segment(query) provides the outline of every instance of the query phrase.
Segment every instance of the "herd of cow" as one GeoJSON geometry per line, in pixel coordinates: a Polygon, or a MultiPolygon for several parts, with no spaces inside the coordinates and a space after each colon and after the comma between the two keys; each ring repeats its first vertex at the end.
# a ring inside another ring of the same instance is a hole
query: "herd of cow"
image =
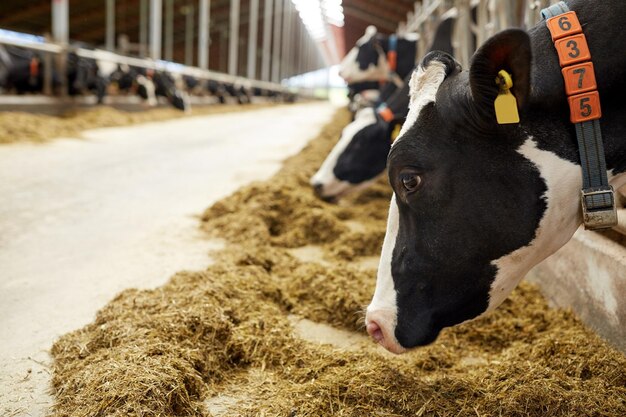
{"type": "Polygon", "coordinates": [[[365,322],[368,333],[385,348],[395,353],[433,342],[443,328],[476,318],[500,305],[529,270],[568,242],[583,221],[582,204],[597,196],[604,200],[599,210],[616,212],[612,190],[626,186],[626,105],[623,99],[626,89],[626,57],[619,48],[626,43],[626,35],[620,23],[626,19],[626,2],[620,0],[601,1],[567,0],[542,11],[546,18],[528,31],[510,28],[488,39],[473,55],[469,68],[464,70],[451,54],[451,28],[455,19],[453,11],[441,23],[430,52],[425,57],[415,57],[415,40],[377,34],[375,28],[369,28],[341,65],[341,74],[350,84],[354,119],[343,131],[339,140],[310,182],[317,196],[333,202],[352,190],[363,188],[386,169],[393,192],[373,299],[367,309],[365,322]],[[599,94],[603,105],[584,97],[574,107],[568,99],[561,70],[563,56],[590,69],[591,73],[581,70],[569,81],[576,88],[591,83],[598,91],[580,94],[599,94]],[[519,122],[501,124],[496,116],[497,97],[512,93],[513,105],[519,112],[519,122]],[[578,144],[587,135],[593,135],[600,162],[586,160],[578,144]],[[606,175],[608,186],[590,189],[587,170],[597,165],[598,177],[606,175]],[[555,43],[545,21],[553,15],[552,25],[565,33],[555,43]],[[594,116],[587,128],[569,120],[594,116]],[[381,79],[388,80],[379,90],[372,92],[381,79]],[[504,84],[502,72],[511,78],[504,84]]]}
{"type": "MultiPolygon", "coordinates": [[[[222,104],[231,100],[241,104],[250,103],[253,96],[261,96],[289,101],[291,98],[282,93],[250,87],[246,85],[220,82],[176,73],[114,63],[107,60],[108,52],[102,52],[102,58],[98,59],[99,50],[92,50],[96,58],[83,57],[74,52],[68,52],[66,63],[66,93],[70,96],[95,95],[99,104],[103,103],[108,94],[138,95],[150,106],[155,106],[161,97],[176,109],[187,111],[190,107],[189,95],[214,96],[222,104]]],[[[44,55],[34,50],[0,44],[0,93],[24,94],[29,93],[42,93],[44,89],[44,55]]],[[[54,68],[51,72],[51,84],[54,91],[58,92],[62,85],[60,74],[54,68]]]]}

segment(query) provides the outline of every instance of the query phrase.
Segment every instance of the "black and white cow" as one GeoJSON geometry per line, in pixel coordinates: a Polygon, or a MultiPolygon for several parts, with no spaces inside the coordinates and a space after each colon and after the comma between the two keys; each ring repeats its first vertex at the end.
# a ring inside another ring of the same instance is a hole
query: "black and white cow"
{"type": "Polygon", "coordinates": [[[136,94],[146,102],[150,106],[156,106],[158,103],[156,96],[156,88],[152,78],[153,71],[148,73],[145,69],[139,67],[131,66],[124,64],[119,64],[116,68],[109,76],[110,82],[117,86],[118,91],[128,94],[136,94]]]}
{"type": "Polygon", "coordinates": [[[109,83],[108,76],[102,75],[99,65],[96,60],[79,56],[73,52],[67,54],[67,72],[68,94],[71,96],[83,95],[89,92],[96,94],[98,104],[102,104],[107,93],[107,87],[109,83]]]}
{"type": "MultiPolygon", "coordinates": [[[[366,330],[382,346],[396,353],[434,341],[442,329],[474,318],[496,308],[508,295],[530,269],[565,244],[581,224],[580,194],[582,179],[575,129],[569,120],[569,110],[558,58],[544,21],[528,32],[509,29],[492,37],[474,55],[468,72],[463,70],[448,54],[433,52],[425,57],[411,80],[410,110],[399,137],[392,147],[388,159],[389,178],[393,191],[374,295],[366,315],[366,330]],[[493,104],[499,90],[494,81],[500,69],[510,71],[514,84],[512,91],[519,105],[521,120],[519,124],[497,125],[493,104]]],[[[621,24],[626,18],[626,2],[619,0],[596,1],[572,0],[567,4],[578,13],[593,58],[603,110],[601,122],[609,181],[617,189],[626,183],[626,104],[623,99],[626,88],[626,56],[622,52],[626,36],[621,24]]]]}
{"type": "MultiPolygon", "coordinates": [[[[44,76],[43,59],[40,53],[31,50],[14,47],[5,47],[1,57],[6,70],[6,75],[4,81],[4,85],[7,90],[12,90],[19,94],[28,93],[42,93],[44,84],[44,76]]],[[[107,92],[107,87],[109,83],[108,76],[102,74],[100,64],[97,60],[80,56],[71,50],[67,55],[66,67],[67,83],[67,93],[71,96],[83,95],[92,93],[96,95],[98,103],[102,103],[107,92]]],[[[52,88],[58,88],[61,84],[57,71],[53,67],[52,72],[52,88]]],[[[74,47],[86,47],[84,44],[74,45],[74,47]]]]}
{"type": "Polygon", "coordinates": [[[369,26],[364,35],[348,53],[340,63],[339,74],[348,84],[361,83],[370,81],[387,81],[395,73],[401,79],[410,74],[415,65],[416,59],[417,38],[413,35],[398,36],[395,49],[397,57],[396,68],[392,71],[391,64],[388,59],[388,53],[391,46],[390,42],[391,36],[378,34],[375,26],[369,26]]]}
{"type": "Polygon", "coordinates": [[[366,187],[386,169],[387,155],[391,147],[392,135],[395,127],[403,122],[408,111],[409,91],[407,78],[404,86],[398,89],[395,84],[390,83],[382,90],[381,97],[384,103],[376,107],[368,107],[358,110],[355,114],[354,120],[343,129],[340,139],[326,158],[317,172],[312,176],[310,183],[318,197],[326,201],[335,202],[348,193],[366,187]],[[383,118],[380,113],[384,111],[388,113],[389,117],[383,118]]]}
{"type": "Polygon", "coordinates": [[[158,97],[163,97],[174,107],[179,110],[186,111],[190,111],[190,105],[187,93],[178,87],[175,78],[167,72],[159,71],[148,71],[147,74],[148,78],[151,79],[154,84],[155,90],[155,95],[158,97]]]}
{"type": "MultiPolygon", "coordinates": [[[[408,82],[412,74],[408,74],[405,78],[401,89],[394,83],[387,83],[381,92],[379,104],[384,102],[394,118],[385,122],[373,107],[365,107],[355,113],[354,120],[343,131],[339,141],[325,160],[310,182],[316,193],[322,199],[335,202],[344,195],[357,189],[362,189],[372,182],[376,177],[384,171],[391,142],[391,135],[397,123],[403,123],[408,111],[409,95],[408,82]]],[[[452,31],[457,14],[456,8],[442,16],[442,22],[438,25],[431,49],[452,53],[453,49],[451,41],[452,31]]]]}
{"type": "Polygon", "coordinates": [[[369,26],[364,35],[348,53],[340,63],[339,74],[348,84],[350,104],[349,109],[355,111],[361,108],[373,105],[379,98],[379,90],[381,83],[388,81],[399,83],[411,72],[415,65],[416,59],[417,36],[411,34],[403,36],[397,36],[393,42],[391,35],[379,35],[375,26],[369,26]],[[395,51],[395,57],[391,61],[389,53],[391,50],[395,51]]]}
{"type": "MultiPolygon", "coordinates": [[[[43,91],[44,75],[43,61],[40,54],[34,51],[11,46],[5,47],[6,74],[3,87],[8,91],[13,91],[18,94],[33,93],[39,93],[43,91]]],[[[60,83],[56,71],[53,75],[53,86],[57,87],[60,83]]]]}

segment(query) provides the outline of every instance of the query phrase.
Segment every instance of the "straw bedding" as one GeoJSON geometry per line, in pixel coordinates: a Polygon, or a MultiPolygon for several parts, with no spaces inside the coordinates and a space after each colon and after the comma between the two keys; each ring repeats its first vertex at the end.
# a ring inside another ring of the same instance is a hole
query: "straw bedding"
{"type": "Polygon", "coordinates": [[[28,142],[32,143],[47,142],[54,138],[65,137],[80,138],[83,130],[103,127],[124,126],[139,123],[143,123],[183,117],[257,109],[264,106],[273,105],[269,104],[227,105],[211,105],[194,107],[191,113],[185,113],[173,108],[157,108],[139,112],[132,112],[122,111],[106,106],[99,106],[94,109],[69,111],[61,117],[15,111],[7,112],[0,112],[0,145],[19,142],[28,142]]]}
{"type": "Polygon", "coordinates": [[[535,287],[523,283],[497,311],[477,321],[445,330],[435,343],[396,358],[365,339],[346,349],[310,342],[299,336],[292,324],[294,316],[363,334],[362,311],[374,291],[375,269],[362,261],[378,254],[383,237],[390,192],[383,180],[337,207],[315,199],[306,183],[336,139],[348,116],[342,111],[302,153],[286,161],[283,169],[272,180],[247,186],[206,210],[201,223],[208,234],[228,240],[227,248],[212,255],[217,262],[205,271],[177,273],[168,284],[154,290],[125,290],[99,312],[94,322],[61,338],[51,349],[55,362],[53,381],[56,399],[54,416],[419,416],[626,416],[626,358],[589,331],[570,312],[549,308],[535,287]],[[307,261],[296,251],[315,247],[315,258],[307,261]]]}

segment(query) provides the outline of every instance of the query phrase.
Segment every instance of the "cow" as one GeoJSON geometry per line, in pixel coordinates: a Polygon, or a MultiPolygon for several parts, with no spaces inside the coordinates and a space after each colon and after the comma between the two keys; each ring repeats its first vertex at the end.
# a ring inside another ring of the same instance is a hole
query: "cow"
{"type": "MultiPolygon", "coordinates": [[[[355,115],[354,121],[345,128],[339,141],[325,160],[320,168],[311,179],[310,183],[318,197],[329,202],[336,202],[343,196],[349,192],[367,187],[376,177],[384,171],[394,129],[398,123],[403,123],[408,111],[409,93],[408,82],[412,74],[408,74],[403,81],[400,89],[397,83],[387,83],[383,89],[380,100],[376,106],[393,116],[388,120],[384,120],[373,108],[363,111],[358,111],[355,115]]],[[[451,42],[452,30],[457,14],[456,9],[452,9],[442,16],[442,21],[438,26],[430,51],[439,48],[448,53],[452,53],[453,49],[451,42]]]]}
{"type": "Polygon", "coordinates": [[[343,129],[340,139],[326,158],[317,172],[312,176],[310,183],[318,197],[327,202],[336,202],[343,196],[349,193],[366,187],[385,170],[388,153],[390,149],[394,128],[403,122],[408,110],[409,92],[408,79],[401,89],[392,83],[387,84],[381,94],[382,102],[376,107],[367,107],[357,111],[354,120],[343,129]]]}
{"type": "Polygon", "coordinates": [[[349,85],[371,81],[383,81],[390,80],[397,76],[401,80],[409,74],[415,66],[417,42],[416,36],[410,34],[403,36],[379,35],[375,26],[369,26],[364,35],[348,53],[340,64],[339,74],[349,85]],[[396,58],[391,57],[390,52],[395,52],[396,58]],[[392,62],[395,58],[396,62],[392,62]]]}
{"type": "Polygon", "coordinates": [[[413,33],[403,36],[378,34],[376,26],[368,26],[364,34],[357,42],[340,63],[339,74],[348,84],[350,104],[349,110],[354,111],[373,104],[378,98],[377,92],[380,88],[380,84],[389,81],[400,85],[405,77],[410,74],[415,65],[416,58],[417,38],[413,33]]]}
{"type": "MultiPolygon", "coordinates": [[[[5,89],[9,91],[14,91],[18,94],[33,93],[42,93],[44,85],[44,74],[43,61],[40,54],[34,51],[11,46],[5,47],[6,74],[4,84],[5,89]]],[[[61,84],[55,71],[53,77],[53,86],[57,87],[61,84]]]]}
{"type": "Polygon", "coordinates": [[[109,84],[108,76],[102,75],[99,65],[96,60],[79,56],[74,52],[69,52],[67,56],[67,72],[68,94],[71,96],[83,95],[89,92],[96,94],[98,104],[102,104],[107,93],[107,88],[109,84]]]}
{"type": "MultiPolygon", "coordinates": [[[[416,63],[417,36],[410,34],[398,36],[396,50],[397,58],[396,69],[392,70],[389,60],[389,54],[392,36],[386,35],[379,35],[376,26],[368,26],[364,34],[357,42],[340,63],[339,74],[348,84],[352,94],[355,94],[366,89],[376,89],[375,85],[371,83],[390,79],[395,71],[401,80],[411,73],[416,63]]],[[[457,8],[452,8],[441,16],[441,20],[437,26],[433,40],[428,50],[438,50],[453,54],[453,34],[458,12],[457,8]]],[[[472,22],[476,23],[477,8],[474,1],[471,13],[472,22]]],[[[472,34],[472,49],[475,49],[476,39],[472,34]]]]}
{"type": "MultiPolygon", "coordinates": [[[[396,354],[433,342],[442,329],[476,318],[496,308],[510,293],[529,270],[568,242],[582,222],[581,207],[582,171],[575,128],[572,124],[558,57],[544,20],[528,32],[517,29],[506,30],[487,40],[472,57],[470,68],[466,71],[448,54],[433,51],[424,57],[410,81],[410,109],[405,123],[388,156],[388,176],[393,190],[374,294],[366,312],[365,328],[377,343],[396,354]],[[495,82],[500,70],[511,72],[513,84],[511,91],[519,109],[520,123],[498,124],[493,106],[500,89],[495,82]]],[[[572,0],[566,4],[578,14],[592,55],[603,110],[601,123],[606,159],[606,171],[610,184],[617,189],[626,183],[626,106],[624,102],[626,57],[620,49],[626,42],[621,23],[626,17],[626,2],[615,0],[596,2],[572,0]]],[[[575,44],[569,44],[569,53],[576,55],[575,44]]]]}
{"type": "Polygon", "coordinates": [[[220,104],[226,104],[226,95],[228,94],[225,87],[223,83],[213,80],[208,80],[207,85],[207,89],[209,93],[213,96],[217,97],[220,104]]]}
{"type": "MultiPolygon", "coordinates": [[[[129,93],[136,93],[151,106],[156,106],[158,103],[157,97],[164,97],[174,108],[184,111],[188,111],[190,107],[189,99],[187,94],[183,89],[178,87],[176,78],[167,72],[126,65],[118,65],[117,69],[110,76],[111,81],[117,84],[119,90],[129,93]]],[[[184,84],[184,80],[180,77],[180,85],[184,84]]]]}
{"type": "Polygon", "coordinates": [[[162,71],[153,71],[147,70],[146,75],[153,81],[155,88],[155,95],[158,97],[163,97],[174,107],[179,110],[186,111],[190,111],[190,105],[187,93],[181,89],[179,89],[173,76],[166,72],[162,71]]]}
{"type": "Polygon", "coordinates": [[[156,106],[158,103],[156,96],[156,87],[152,79],[153,70],[146,70],[142,68],[134,66],[130,66],[125,64],[118,64],[114,71],[109,74],[109,81],[116,86],[118,91],[128,94],[136,94],[145,101],[150,106],[156,106]]]}

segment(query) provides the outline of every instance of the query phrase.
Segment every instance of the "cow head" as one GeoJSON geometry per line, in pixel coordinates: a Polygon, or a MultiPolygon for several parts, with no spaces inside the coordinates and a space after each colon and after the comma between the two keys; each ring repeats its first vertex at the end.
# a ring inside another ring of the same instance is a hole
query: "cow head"
{"type": "Polygon", "coordinates": [[[357,111],[354,121],[345,127],[338,142],[329,154],[310,182],[317,195],[325,201],[336,201],[349,192],[364,187],[384,171],[390,146],[390,125],[377,116],[374,108],[369,107],[357,111]]]}
{"type": "Polygon", "coordinates": [[[140,97],[146,101],[149,106],[156,106],[158,103],[155,92],[156,90],[154,83],[151,79],[141,74],[138,74],[135,79],[136,84],[137,88],[137,93],[140,97]]]}
{"type": "Polygon", "coordinates": [[[354,47],[349,51],[340,64],[339,75],[349,84],[367,81],[376,81],[388,78],[389,68],[385,52],[377,37],[377,29],[373,26],[368,26],[364,35],[359,39],[354,47]]]}
{"type": "Polygon", "coordinates": [[[463,71],[450,55],[434,51],[425,57],[410,81],[411,95],[408,117],[388,156],[389,177],[393,192],[374,296],[367,309],[366,322],[368,333],[388,350],[398,353],[434,341],[442,329],[477,317],[499,305],[532,267],[554,252],[571,238],[581,221],[579,212],[580,166],[538,145],[537,137],[546,137],[570,147],[571,141],[561,117],[539,114],[526,106],[532,87],[530,81],[531,51],[529,35],[519,30],[507,30],[491,38],[474,55],[469,71],[463,71]],[[511,73],[514,81],[513,93],[517,99],[522,118],[522,124],[497,125],[493,103],[499,91],[494,79],[502,68],[511,73]]]}

